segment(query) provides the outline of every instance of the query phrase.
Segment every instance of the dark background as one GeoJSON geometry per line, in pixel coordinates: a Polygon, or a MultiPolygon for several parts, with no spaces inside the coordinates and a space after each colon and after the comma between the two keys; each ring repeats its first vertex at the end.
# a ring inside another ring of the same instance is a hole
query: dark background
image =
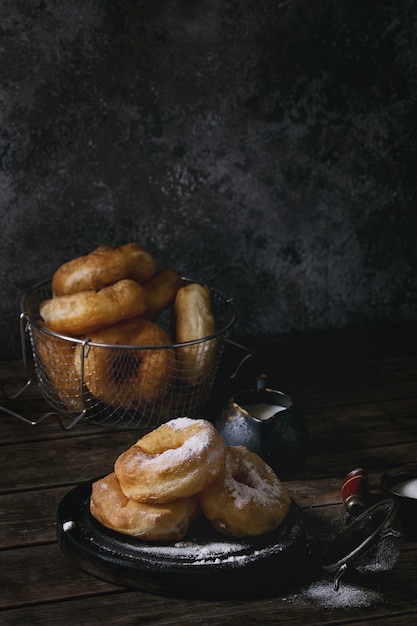
{"type": "Polygon", "coordinates": [[[64,261],[88,252],[101,243],[117,245],[134,240],[150,250],[161,265],[172,264],[186,275],[216,287],[235,299],[239,314],[236,333],[258,335],[417,319],[417,167],[417,2],[397,1],[155,0],[0,0],[0,272],[1,352],[8,355],[14,347],[8,323],[15,320],[20,293],[49,275],[64,261]]]}

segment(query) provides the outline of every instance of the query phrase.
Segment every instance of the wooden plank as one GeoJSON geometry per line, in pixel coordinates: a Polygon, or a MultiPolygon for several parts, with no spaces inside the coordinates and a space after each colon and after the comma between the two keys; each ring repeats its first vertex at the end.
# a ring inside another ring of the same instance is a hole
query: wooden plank
{"type": "Polygon", "coordinates": [[[35,604],[41,599],[45,602],[74,596],[85,597],[114,590],[116,586],[104,582],[89,575],[65,559],[58,545],[56,543],[51,544],[0,551],[0,568],[2,579],[2,592],[0,596],[0,607],[14,607],[35,604]],[[7,571],[7,577],[3,574],[7,571]]]}
{"type": "Polygon", "coordinates": [[[56,514],[59,503],[64,496],[72,487],[64,487],[7,494],[0,496],[0,510],[4,512],[0,517],[0,549],[22,546],[35,545],[42,543],[52,542],[56,541],[56,514]]]}
{"type": "Polygon", "coordinates": [[[45,403],[45,401],[39,398],[35,398],[30,402],[26,401],[18,403],[4,403],[2,406],[12,411],[22,418],[7,414],[0,409],[0,421],[2,425],[2,438],[0,445],[11,444],[17,442],[30,442],[63,438],[79,437],[85,435],[111,432],[115,429],[109,427],[89,424],[81,421],[69,430],[65,429],[70,425],[71,421],[64,416],[60,416],[65,428],[61,426],[57,418],[53,415],[48,415],[42,421],[41,418],[52,410],[50,406],[45,403]],[[31,424],[32,420],[39,423],[31,424]]]}
{"type": "MultiPolygon", "coordinates": [[[[386,420],[382,403],[379,407],[372,406],[369,412],[362,408],[361,420],[357,420],[359,410],[349,420],[349,411],[345,408],[342,413],[325,411],[321,421],[319,412],[311,426],[311,444],[306,466],[299,473],[318,476],[324,474],[333,475],[345,472],[367,459],[367,465],[378,467],[379,471],[384,471],[397,464],[414,462],[417,437],[417,424],[415,420],[401,419],[399,402],[396,409],[397,419],[386,420]],[[365,424],[369,421],[371,428],[368,433],[365,424]],[[404,441],[404,452],[400,447],[404,441]],[[319,422],[316,433],[314,426],[319,422]]],[[[35,471],[37,488],[81,482],[110,471],[118,455],[136,441],[141,434],[137,432],[116,431],[111,433],[89,435],[10,445],[0,446],[0,460],[3,470],[0,476],[0,492],[10,492],[33,488],[35,471]]],[[[403,403],[404,414],[408,416],[409,404],[403,403]]],[[[392,415],[393,404],[387,404],[392,415]]]]}
{"type": "Polygon", "coordinates": [[[279,612],[274,605],[274,614],[270,615],[253,603],[246,603],[247,611],[239,606],[237,611],[235,603],[213,603],[194,601],[192,605],[173,599],[170,608],[164,611],[157,598],[152,604],[148,599],[143,603],[143,598],[135,593],[95,598],[90,601],[73,601],[50,605],[12,610],[2,614],[2,626],[20,626],[24,624],[37,624],[41,625],[62,623],[66,626],[96,626],[103,621],[103,615],[111,615],[111,623],[115,626],[135,626],[139,625],[166,626],[193,626],[200,624],[211,626],[238,624],[244,626],[255,624],[276,624],[280,623],[290,626],[301,626],[317,624],[330,625],[347,624],[354,626],[375,626],[381,624],[385,626],[411,626],[417,618],[417,612],[388,615],[384,613],[377,614],[376,610],[344,609],[340,619],[340,609],[295,610],[291,605],[283,607],[279,612]]]}
{"type": "Polygon", "coordinates": [[[417,345],[417,324],[413,322],[408,323],[404,322],[399,324],[374,324],[366,326],[337,329],[314,330],[284,334],[244,337],[246,336],[234,337],[236,342],[259,353],[274,357],[278,354],[282,354],[286,361],[298,363],[300,355],[304,355],[308,361],[316,360],[318,355],[328,355],[327,358],[334,354],[339,354],[346,360],[356,359],[363,361],[378,360],[403,356],[415,356],[417,345]]]}
{"type": "MultiPolygon", "coordinates": [[[[328,364],[324,369],[320,363],[314,368],[307,370],[304,378],[300,377],[298,381],[295,373],[287,385],[290,393],[296,402],[306,406],[325,406],[363,403],[398,400],[417,397],[417,357],[405,358],[368,363],[359,363],[351,364],[348,372],[337,363],[328,364]]],[[[283,392],[287,390],[283,381],[279,387],[283,392]]]]}
{"type": "MultiPolygon", "coordinates": [[[[351,397],[344,402],[332,404],[327,394],[327,401],[322,402],[319,394],[304,398],[303,404],[299,402],[310,429],[314,435],[312,442],[316,451],[323,442],[328,445],[334,434],[340,441],[342,432],[352,430],[351,425],[355,422],[355,436],[369,432],[369,423],[372,427],[372,437],[376,442],[390,430],[390,437],[395,428],[395,435],[399,441],[403,438],[408,439],[417,435],[417,417],[414,398],[400,398],[384,400],[360,402],[355,398],[351,397]]],[[[88,424],[82,421],[69,431],[63,431],[55,419],[50,418],[35,426],[28,425],[12,416],[0,414],[0,421],[3,433],[0,445],[26,442],[78,437],[88,435],[109,434],[122,431],[111,427],[88,424]]],[[[36,410],[37,405],[40,409],[38,414],[48,409],[44,401],[38,398],[30,406],[30,410],[36,410]]],[[[149,429],[138,429],[130,431],[140,436],[149,429]]],[[[22,408],[26,415],[31,414],[26,409],[27,403],[23,402],[22,408]]]]}
{"type": "Polygon", "coordinates": [[[109,435],[87,436],[80,438],[61,439],[20,444],[0,447],[0,462],[2,469],[0,476],[0,492],[10,492],[33,488],[42,488],[65,484],[70,485],[88,480],[111,471],[115,460],[119,454],[136,441],[137,437],[134,433],[120,431],[109,435]]]}
{"type": "Polygon", "coordinates": [[[342,407],[326,407],[311,409],[304,411],[310,433],[309,454],[314,455],[336,450],[340,453],[353,448],[361,450],[402,443],[409,444],[417,441],[417,416],[415,412],[415,400],[396,400],[387,402],[369,403],[362,405],[347,404],[342,407]]]}
{"type": "Polygon", "coordinates": [[[374,582],[361,580],[353,581],[342,581],[340,593],[333,592],[330,578],[322,574],[299,585],[277,588],[276,594],[266,599],[208,601],[157,596],[137,591],[126,591],[90,576],[67,562],[56,545],[0,552],[2,570],[9,573],[0,599],[2,624],[25,623],[45,623],[86,624],[101,623],[104,615],[111,614],[113,624],[146,623],[153,624],[219,624],[284,623],[290,626],[308,623],[355,624],[375,623],[387,614],[393,617],[404,615],[406,605],[408,614],[417,615],[417,597],[413,573],[416,554],[415,550],[404,551],[392,572],[382,579],[374,582]],[[27,615],[33,616],[29,621],[24,621],[27,615]],[[38,607],[41,596],[44,604],[38,607]]]}
{"type": "Polygon", "coordinates": [[[103,433],[107,434],[116,431],[114,427],[104,425],[90,424],[85,421],[81,420],[70,429],[71,420],[67,417],[60,415],[64,429],[55,415],[48,415],[44,420],[39,421],[43,415],[51,412],[52,408],[41,398],[37,396],[29,400],[25,397],[15,401],[9,401],[0,405],[30,421],[40,422],[32,425],[14,415],[10,415],[0,410],[0,421],[2,428],[2,437],[0,445],[56,439],[81,437],[87,435],[103,433]]]}
{"type": "Polygon", "coordinates": [[[338,475],[342,477],[351,469],[358,467],[364,467],[367,471],[371,470],[377,472],[381,475],[385,472],[395,467],[411,464],[415,466],[416,458],[416,445],[414,441],[409,444],[389,445],[372,448],[366,448],[358,449],[354,447],[348,447],[344,449],[336,454],[334,451],[308,457],[304,471],[318,478],[338,475]]]}

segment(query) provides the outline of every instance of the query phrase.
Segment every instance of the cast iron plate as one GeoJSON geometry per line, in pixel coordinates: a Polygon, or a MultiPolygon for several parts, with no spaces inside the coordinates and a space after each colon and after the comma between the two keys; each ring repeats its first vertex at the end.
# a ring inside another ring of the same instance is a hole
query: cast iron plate
{"type": "Polygon", "coordinates": [[[160,595],[201,598],[208,597],[239,597],[256,596],[275,593],[293,580],[298,580],[307,560],[303,518],[300,510],[293,502],[285,520],[276,531],[255,538],[235,539],[216,532],[203,517],[196,521],[183,541],[168,543],[147,543],[135,538],[114,532],[104,527],[91,516],[89,508],[93,480],[74,488],[65,496],[58,507],[57,518],[57,540],[64,554],[81,568],[96,577],[115,584],[160,595]]]}

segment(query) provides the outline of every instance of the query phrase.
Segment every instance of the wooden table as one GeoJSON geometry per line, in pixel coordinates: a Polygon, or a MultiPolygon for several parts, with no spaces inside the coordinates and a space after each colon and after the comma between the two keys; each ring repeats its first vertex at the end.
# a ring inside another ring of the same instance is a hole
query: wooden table
{"type": "MultiPolygon", "coordinates": [[[[414,623],[417,616],[417,543],[407,538],[402,539],[400,556],[393,570],[378,579],[342,582],[340,592],[333,592],[331,578],[320,570],[285,587],[277,586],[276,592],[265,598],[217,599],[192,599],[162,596],[124,588],[101,580],[81,570],[64,556],[56,541],[56,510],[62,498],[77,484],[110,471],[116,457],[143,433],[112,430],[82,423],[65,432],[52,417],[33,427],[8,413],[0,411],[0,469],[0,622],[3,626],[17,624],[187,624],[364,624],[379,623],[398,626],[414,623]]],[[[381,477],[385,471],[396,466],[415,462],[417,449],[417,334],[415,325],[400,327],[375,327],[369,330],[321,332],[299,335],[242,340],[256,352],[244,365],[230,387],[250,384],[258,373],[266,373],[271,386],[289,393],[304,412],[310,434],[308,461],[284,482],[305,517],[307,531],[318,558],[333,537],[346,527],[347,516],[341,501],[341,484],[348,471],[360,465],[368,471],[371,494],[379,498],[381,477]]],[[[34,383],[16,400],[2,399],[0,405],[35,420],[48,408],[34,383]]],[[[8,394],[21,387],[21,362],[3,362],[0,367],[0,380],[8,394]]]]}

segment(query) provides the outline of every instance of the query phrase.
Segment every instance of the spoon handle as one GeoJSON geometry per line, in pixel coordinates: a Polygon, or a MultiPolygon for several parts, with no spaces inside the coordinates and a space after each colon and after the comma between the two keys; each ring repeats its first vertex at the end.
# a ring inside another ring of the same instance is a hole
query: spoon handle
{"type": "Polygon", "coordinates": [[[363,508],[366,504],[369,496],[369,490],[368,477],[366,471],[362,468],[356,468],[348,473],[342,485],[342,498],[344,506],[347,512],[353,515],[357,515],[363,508]]]}

